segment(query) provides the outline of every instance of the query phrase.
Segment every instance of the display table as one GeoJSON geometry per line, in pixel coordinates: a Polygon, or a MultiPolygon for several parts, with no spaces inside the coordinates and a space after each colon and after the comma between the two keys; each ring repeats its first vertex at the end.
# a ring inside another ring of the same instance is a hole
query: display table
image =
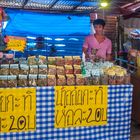
{"type": "Polygon", "coordinates": [[[130,138],[130,132],[131,116],[132,98],[132,94],[133,86],[131,85],[117,85],[113,86],[109,86],[108,95],[108,124],[105,126],[80,127],[64,128],[66,129],[60,128],[54,128],[54,87],[37,87],[36,98],[37,96],[36,106],[37,104],[36,111],[37,115],[36,122],[36,131],[32,132],[22,132],[16,133],[18,132],[10,133],[0,133],[0,140],[53,140],[129,140],[130,138]]]}

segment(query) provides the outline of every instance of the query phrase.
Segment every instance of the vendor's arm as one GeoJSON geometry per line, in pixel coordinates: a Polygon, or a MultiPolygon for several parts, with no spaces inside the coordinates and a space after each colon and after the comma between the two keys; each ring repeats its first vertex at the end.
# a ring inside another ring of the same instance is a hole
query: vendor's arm
{"type": "Polygon", "coordinates": [[[107,52],[106,56],[107,54],[106,59],[108,61],[112,61],[112,42],[110,40],[108,47],[107,52]]]}
{"type": "Polygon", "coordinates": [[[89,58],[88,49],[89,48],[88,41],[88,37],[86,37],[83,45],[83,50],[82,50],[84,53],[86,58],[89,58]]]}

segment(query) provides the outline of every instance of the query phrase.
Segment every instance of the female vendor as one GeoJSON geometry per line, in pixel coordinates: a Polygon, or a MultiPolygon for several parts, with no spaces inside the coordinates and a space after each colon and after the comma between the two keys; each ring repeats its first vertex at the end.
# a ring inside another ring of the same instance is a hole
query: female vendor
{"type": "Polygon", "coordinates": [[[102,19],[97,19],[93,22],[94,30],[95,28],[95,33],[94,35],[90,35],[85,38],[85,41],[83,45],[83,52],[85,53],[85,57],[88,58],[90,58],[93,54],[94,52],[95,57],[101,59],[99,58],[109,61],[111,60],[112,47],[112,43],[110,39],[108,39],[105,35],[104,37],[104,33],[105,21],[102,19]]]}

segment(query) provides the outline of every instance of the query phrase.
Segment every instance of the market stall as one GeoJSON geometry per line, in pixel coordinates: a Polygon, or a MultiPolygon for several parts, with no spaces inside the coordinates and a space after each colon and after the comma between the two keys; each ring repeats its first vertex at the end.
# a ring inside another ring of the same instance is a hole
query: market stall
{"type": "MultiPolygon", "coordinates": [[[[133,87],[130,82],[130,74],[126,69],[111,62],[96,58],[95,51],[93,49],[90,58],[86,60],[84,52],[82,56],[82,50],[81,43],[83,43],[83,39],[89,32],[90,23],[88,15],[81,16],[69,15],[60,15],[59,17],[60,21],[66,22],[64,29],[61,26],[62,22],[55,24],[50,24],[50,21],[54,21],[55,14],[45,15],[44,13],[39,16],[45,21],[37,28],[31,26],[29,31],[29,24],[37,19],[32,17],[35,17],[40,14],[34,12],[34,14],[30,11],[25,12],[16,10],[16,12],[10,9],[6,9],[6,10],[13,19],[4,29],[4,39],[6,46],[5,51],[1,52],[0,59],[0,139],[4,140],[12,139],[16,140],[23,139],[27,140],[32,139],[57,140],[88,140],[92,139],[99,140],[106,140],[104,139],[115,140],[130,139],[131,114],[132,108],[132,97],[133,87]],[[68,41],[72,41],[70,40],[79,42],[76,47],[72,47],[68,41]],[[52,26],[51,30],[43,30],[44,25],[52,26]],[[56,47],[49,55],[50,46],[56,47]],[[28,24],[23,24],[23,19],[28,19],[28,24]],[[55,31],[57,31],[54,38],[50,34],[55,31]],[[27,41],[31,39],[35,38],[33,43],[27,41]],[[60,38],[60,34],[68,37],[64,38],[60,38]],[[58,43],[51,44],[53,39],[58,43]],[[74,20],[78,20],[78,24],[74,24],[74,20]],[[26,25],[22,31],[20,26],[26,25]],[[65,47],[62,49],[58,49],[57,47],[65,47]],[[80,38],[77,38],[77,34],[81,36],[80,38]],[[63,41],[63,43],[59,43],[56,41],[63,41]],[[50,20],[45,19],[45,17],[52,19],[50,20]],[[47,49],[42,53],[43,48],[47,49]],[[80,23],[82,27],[78,27],[80,23]],[[65,30],[65,34],[61,29],[65,30]],[[56,26],[55,30],[52,29],[56,26]],[[86,31],[81,30],[82,28],[86,31]]],[[[92,9],[91,3],[87,6],[87,3],[77,1],[77,5],[72,8],[75,11],[86,6],[88,9],[92,9]]],[[[48,9],[53,9],[61,1],[55,1],[48,9]]],[[[31,5],[27,1],[23,3],[23,8],[27,8],[31,5]]],[[[97,2],[93,4],[96,6],[97,2]]],[[[66,7],[71,8],[71,6],[66,7]]]]}

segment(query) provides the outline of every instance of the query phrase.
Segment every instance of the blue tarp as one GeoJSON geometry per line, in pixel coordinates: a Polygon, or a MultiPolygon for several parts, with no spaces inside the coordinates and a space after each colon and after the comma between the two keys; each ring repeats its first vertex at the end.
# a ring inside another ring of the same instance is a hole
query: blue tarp
{"type": "Polygon", "coordinates": [[[10,18],[10,19],[4,31],[5,34],[9,35],[28,36],[38,36],[57,35],[85,35],[89,34],[90,30],[90,20],[89,16],[82,15],[84,16],[79,15],[61,14],[51,14],[32,12],[20,10],[5,9],[6,12],[10,18]]]}

